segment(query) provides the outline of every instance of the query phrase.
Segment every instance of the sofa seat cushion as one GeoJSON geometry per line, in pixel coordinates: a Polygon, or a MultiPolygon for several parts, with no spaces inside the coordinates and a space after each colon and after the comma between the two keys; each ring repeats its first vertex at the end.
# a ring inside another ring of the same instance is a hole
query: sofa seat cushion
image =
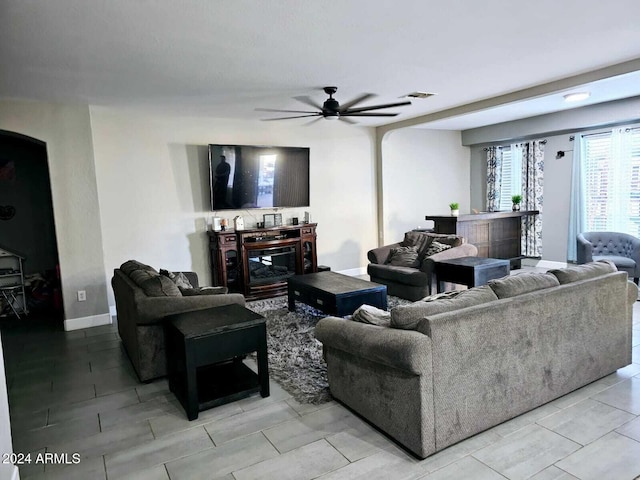
{"type": "Polygon", "coordinates": [[[395,328],[411,330],[418,330],[428,335],[429,331],[420,326],[427,317],[446,312],[457,310],[498,300],[498,298],[492,289],[487,285],[462,291],[458,295],[438,298],[432,301],[418,301],[408,305],[397,306],[391,310],[391,327],[395,328]]]}
{"type": "Polygon", "coordinates": [[[583,264],[561,269],[549,270],[549,273],[557,277],[560,283],[561,284],[565,284],[597,277],[611,273],[616,272],[617,269],[614,263],[608,260],[598,260],[600,261],[583,264]]]}
{"type": "Polygon", "coordinates": [[[634,270],[636,266],[636,262],[632,259],[627,257],[621,256],[593,256],[594,263],[603,260],[612,262],[618,269],[626,271],[630,270],[634,270]]]}
{"type": "Polygon", "coordinates": [[[178,287],[183,296],[209,295],[219,295],[228,293],[228,288],[223,286],[213,287],[201,287],[193,288],[195,287],[187,288],[182,287],[178,287]]]}
{"type": "Polygon", "coordinates": [[[416,268],[388,265],[369,264],[367,268],[368,274],[373,278],[414,286],[423,286],[427,284],[428,280],[427,274],[416,268]]]}
{"type": "Polygon", "coordinates": [[[561,285],[557,277],[547,273],[522,273],[498,279],[490,280],[488,284],[498,298],[508,298],[543,289],[555,287],[561,285]]]}

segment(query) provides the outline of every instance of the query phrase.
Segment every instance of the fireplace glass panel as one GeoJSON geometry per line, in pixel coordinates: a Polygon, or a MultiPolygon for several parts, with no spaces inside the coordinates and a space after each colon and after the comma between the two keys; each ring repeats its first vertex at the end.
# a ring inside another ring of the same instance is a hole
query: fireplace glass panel
{"type": "Polygon", "coordinates": [[[296,250],[294,246],[288,246],[286,247],[280,247],[256,249],[252,249],[248,251],[249,265],[248,263],[249,279],[249,285],[255,285],[278,282],[285,280],[296,273],[296,250]]]}

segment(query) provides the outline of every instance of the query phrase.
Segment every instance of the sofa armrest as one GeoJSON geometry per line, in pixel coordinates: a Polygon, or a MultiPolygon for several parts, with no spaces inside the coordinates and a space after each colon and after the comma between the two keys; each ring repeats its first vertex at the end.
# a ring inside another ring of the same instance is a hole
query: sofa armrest
{"type": "Polygon", "coordinates": [[[589,263],[593,261],[593,247],[591,243],[585,238],[583,234],[578,234],[577,239],[577,243],[576,260],[578,264],[582,264],[589,263]]]}
{"type": "Polygon", "coordinates": [[[160,322],[163,318],[169,315],[174,314],[232,304],[245,305],[245,297],[241,294],[222,294],[218,295],[204,295],[172,297],[149,297],[141,298],[137,303],[137,324],[151,324],[160,322]]]}
{"type": "Polygon", "coordinates": [[[430,273],[434,271],[434,262],[442,260],[471,256],[476,256],[478,252],[477,247],[472,244],[465,243],[459,246],[448,249],[425,258],[420,268],[424,273],[430,273]]]}
{"type": "Polygon", "coordinates": [[[391,249],[401,246],[400,242],[388,245],[369,250],[367,255],[370,262],[377,264],[384,264],[389,256],[391,249]]]}
{"type": "Polygon", "coordinates": [[[361,358],[418,375],[430,370],[431,360],[431,341],[429,337],[416,331],[402,330],[359,323],[354,321],[335,317],[326,317],[318,322],[315,331],[315,337],[327,347],[343,351],[353,356],[361,358]]]}
{"type": "Polygon", "coordinates": [[[627,295],[627,299],[630,309],[632,308],[636,301],[638,301],[638,286],[630,279],[627,283],[628,290],[627,295]]]}

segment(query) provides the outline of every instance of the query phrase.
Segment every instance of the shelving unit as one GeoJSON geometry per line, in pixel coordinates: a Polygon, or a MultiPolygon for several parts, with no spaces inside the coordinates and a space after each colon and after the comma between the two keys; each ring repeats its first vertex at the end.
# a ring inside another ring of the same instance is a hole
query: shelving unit
{"type": "Polygon", "coordinates": [[[0,246],[0,317],[5,317],[10,315],[14,315],[19,318],[23,315],[27,315],[28,311],[24,283],[24,277],[23,264],[26,257],[16,252],[0,246]]]}

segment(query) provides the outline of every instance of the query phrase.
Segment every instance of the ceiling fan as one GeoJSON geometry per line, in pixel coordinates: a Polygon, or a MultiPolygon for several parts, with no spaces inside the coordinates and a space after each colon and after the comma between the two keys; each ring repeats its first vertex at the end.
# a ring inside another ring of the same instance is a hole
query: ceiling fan
{"type": "Polygon", "coordinates": [[[401,106],[410,105],[411,101],[405,101],[371,106],[354,108],[358,104],[374,96],[373,94],[367,93],[341,105],[333,96],[337,92],[337,87],[331,86],[322,88],[329,97],[321,106],[308,96],[299,96],[294,98],[299,101],[314,108],[316,111],[290,110],[285,110],[258,108],[255,111],[290,113],[296,113],[300,115],[262,119],[268,121],[281,120],[308,117],[318,117],[316,120],[323,118],[333,120],[340,120],[349,123],[355,123],[346,117],[390,117],[398,115],[398,113],[386,113],[370,112],[373,110],[383,109],[401,106]]]}

